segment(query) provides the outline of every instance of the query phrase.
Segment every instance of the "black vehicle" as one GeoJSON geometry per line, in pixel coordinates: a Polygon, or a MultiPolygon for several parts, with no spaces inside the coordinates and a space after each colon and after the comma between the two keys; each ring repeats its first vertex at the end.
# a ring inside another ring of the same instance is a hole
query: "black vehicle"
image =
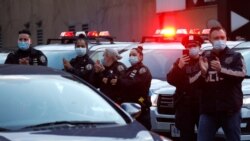
{"type": "Polygon", "coordinates": [[[0,87],[1,91],[0,96],[0,140],[3,141],[22,141],[20,140],[31,141],[43,140],[50,141],[61,140],[65,141],[70,140],[78,141],[85,140],[101,141],[122,140],[131,140],[164,141],[169,140],[148,131],[140,124],[129,116],[125,111],[127,111],[130,115],[135,116],[140,112],[140,105],[133,103],[123,103],[121,106],[124,110],[123,110],[98,91],[93,88],[88,84],[75,76],[65,72],[58,70],[41,66],[11,65],[0,65],[0,87]]]}

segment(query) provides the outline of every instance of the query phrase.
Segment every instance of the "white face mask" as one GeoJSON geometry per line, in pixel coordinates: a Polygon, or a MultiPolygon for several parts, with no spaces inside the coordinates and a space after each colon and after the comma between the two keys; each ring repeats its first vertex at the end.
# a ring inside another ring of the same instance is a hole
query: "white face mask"
{"type": "Polygon", "coordinates": [[[86,55],[87,51],[87,49],[85,48],[75,48],[75,49],[77,56],[82,56],[86,55]]]}
{"type": "Polygon", "coordinates": [[[200,52],[200,48],[198,47],[192,47],[189,49],[189,53],[190,57],[197,57],[198,56],[200,52]]]}
{"type": "Polygon", "coordinates": [[[226,47],[226,41],[224,40],[217,40],[213,41],[213,48],[218,51],[224,50],[226,47]]]}

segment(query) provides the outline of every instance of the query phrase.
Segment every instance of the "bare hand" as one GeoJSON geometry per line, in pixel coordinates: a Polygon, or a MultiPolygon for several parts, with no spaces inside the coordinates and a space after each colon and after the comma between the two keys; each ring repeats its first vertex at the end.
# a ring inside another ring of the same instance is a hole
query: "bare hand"
{"type": "Polygon", "coordinates": [[[69,61],[68,61],[65,59],[63,59],[64,68],[67,70],[72,69],[73,68],[69,61]]]}
{"type": "Polygon", "coordinates": [[[23,58],[19,59],[19,64],[25,65],[29,65],[29,57],[25,57],[27,58],[23,58]]]}
{"type": "Polygon", "coordinates": [[[101,64],[99,60],[97,60],[94,66],[95,70],[95,72],[98,72],[96,73],[101,72],[105,70],[105,67],[101,64]]]}
{"type": "Polygon", "coordinates": [[[105,84],[107,84],[108,80],[109,79],[105,77],[105,78],[102,79],[102,82],[105,84]]]}
{"type": "Polygon", "coordinates": [[[182,69],[187,63],[188,65],[189,60],[190,62],[190,57],[186,55],[185,55],[181,57],[178,64],[178,67],[182,69]]]}
{"type": "Polygon", "coordinates": [[[221,65],[218,57],[216,57],[216,60],[211,61],[211,68],[219,72],[221,71],[221,65]]]}
{"type": "Polygon", "coordinates": [[[117,76],[113,79],[111,79],[111,83],[112,85],[116,85],[118,80],[117,77],[117,76]]]}
{"type": "Polygon", "coordinates": [[[202,75],[205,76],[207,74],[208,68],[208,62],[207,58],[201,57],[199,59],[199,63],[201,70],[202,75]]]}

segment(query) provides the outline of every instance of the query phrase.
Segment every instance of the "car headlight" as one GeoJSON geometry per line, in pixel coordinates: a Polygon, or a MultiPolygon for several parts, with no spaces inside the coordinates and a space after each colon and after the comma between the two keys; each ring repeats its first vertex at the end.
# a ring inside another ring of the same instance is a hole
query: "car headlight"
{"type": "Polygon", "coordinates": [[[248,96],[244,96],[243,101],[243,108],[247,108],[250,109],[250,95],[248,96]]]}
{"type": "Polygon", "coordinates": [[[151,96],[151,102],[153,107],[157,107],[157,103],[159,95],[160,94],[153,93],[151,96]]]}

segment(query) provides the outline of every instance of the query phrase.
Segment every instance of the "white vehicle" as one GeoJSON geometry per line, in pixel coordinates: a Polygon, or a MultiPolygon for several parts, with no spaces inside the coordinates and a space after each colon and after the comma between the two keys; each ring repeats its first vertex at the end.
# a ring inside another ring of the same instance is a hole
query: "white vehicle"
{"type": "MultiPolygon", "coordinates": [[[[47,45],[39,45],[34,48],[40,50],[47,56],[48,60],[48,66],[54,68],[59,69],[63,69],[63,58],[70,60],[76,56],[74,43],[76,38],[79,34],[84,34],[84,32],[80,31],[82,32],[75,32],[77,33],[71,32],[62,32],[60,38],[56,39],[48,39],[47,45]],[[58,42],[56,43],[50,43],[54,41],[58,42]]],[[[95,31],[87,33],[88,41],[88,45],[89,51],[88,53],[93,60],[96,61],[103,54],[98,54],[94,53],[99,49],[102,48],[109,48],[122,49],[135,43],[131,42],[114,42],[114,38],[110,37],[112,36],[107,35],[108,33],[107,31],[98,33],[95,31]]]]}

